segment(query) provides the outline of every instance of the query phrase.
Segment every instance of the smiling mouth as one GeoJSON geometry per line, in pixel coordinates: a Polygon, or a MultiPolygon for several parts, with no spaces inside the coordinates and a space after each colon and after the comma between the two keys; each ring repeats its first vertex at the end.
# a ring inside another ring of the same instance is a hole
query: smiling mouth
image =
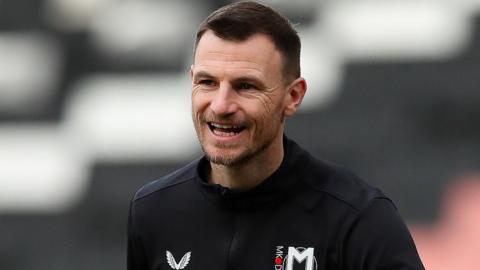
{"type": "Polygon", "coordinates": [[[230,125],[220,124],[212,122],[207,122],[208,125],[210,129],[215,135],[227,137],[230,136],[234,136],[242,132],[245,128],[245,126],[234,125],[230,125]]]}

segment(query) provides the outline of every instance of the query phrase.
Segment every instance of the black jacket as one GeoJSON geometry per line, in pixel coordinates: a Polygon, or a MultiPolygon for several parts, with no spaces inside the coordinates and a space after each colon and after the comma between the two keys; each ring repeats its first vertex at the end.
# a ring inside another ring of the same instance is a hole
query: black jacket
{"type": "Polygon", "coordinates": [[[295,270],[376,269],[424,269],[409,232],[391,201],[377,189],[371,187],[347,170],[314,158],[292,141],[285,138],[284,142],[285,156],[279,169],[259,185],[248,191],[239,192],[205,182],[202,171],[209,163],[205,158],[198,159],[186,166],[141,188],[134,197],[131,203],[128,225],[128,270],[167,269],[202,270],[295,270]]]}

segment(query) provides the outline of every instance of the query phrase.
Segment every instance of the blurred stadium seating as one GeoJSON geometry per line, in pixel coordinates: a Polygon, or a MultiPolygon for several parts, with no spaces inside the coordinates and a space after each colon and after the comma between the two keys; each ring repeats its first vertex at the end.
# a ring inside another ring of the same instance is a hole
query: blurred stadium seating
{"type": "MultiPolygon", "coordinates": [[[[125,269],[125,222],[129,199],[138,187],[164,174],[200,154],[190,119],[190,84],[188,75],[196,26],[210,11],[231,1],[213,0],[1,0],[0,9],[0,270],[43,269],[125,269]]],[[[456,188],[465,181],[458,176],[480,172],[480,0],[361,0],[263,0],[285,13],[297,26],[303,41],[302,71],[310,85],[302,111],[287,122],[287,134],[298,141],[317,156],[349,167],[393,198],[402,214],[410,224],[427,268],[434,270],[448,269],[471,270],[480,268],[480,262],[466,251],[444,263],[440,262],[453,245],[463,245],[469,250],[480,247],[480,228],[469,230],[468,243],[451,237],[457,227],[442,225],[452,211],[478,216],[478,203],[473,199],[442,213],[441,200],[447,186],[461,194],[479,194],[479,184],[456,188]]],[[[479,183],[479,177],[471,177],[468,182],[479,183]]]]}

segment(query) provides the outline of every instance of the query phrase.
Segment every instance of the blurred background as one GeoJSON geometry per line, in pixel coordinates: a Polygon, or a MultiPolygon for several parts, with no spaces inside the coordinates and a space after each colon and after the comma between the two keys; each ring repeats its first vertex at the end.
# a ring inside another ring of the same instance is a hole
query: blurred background
{"type": "MultiPolygon", "coordinates": [[[[129,201],[137,188],[200,155],[190,117],[190,83],[188,75],[196,29],[201,20],[216,8],[232,1],[206,0],[0,0],[0,270],[125,269],[126,219],[129,201]]],[[[287,134],[318,157],[349,167],[367,181],[379,187],[395,201],[401,214],[407,221],[427,269],[435,270],[448,269],[471,270],[480,269],[480,78],[480,0],[475,0],[271,0],[262,2],[279,9],[296,24],[303,42],[302,72],[310,85],[301,112],[287,122],[287,134]]]]}

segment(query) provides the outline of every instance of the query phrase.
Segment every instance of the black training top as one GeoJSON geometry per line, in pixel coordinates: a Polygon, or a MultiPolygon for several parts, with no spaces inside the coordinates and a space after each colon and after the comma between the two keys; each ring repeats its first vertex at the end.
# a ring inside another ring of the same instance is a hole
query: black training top
{"type": "Polygon", "coordinates": [[[128,270],[142,270],[151,269],[160,270],[175,269],[198,270],[282,270],[389,269],[424,269],[409,232],[391,201],[377,189],[370,186],[345,169],[314,158],[292,141],[284,138],[285,156],[279,169],[257,186],[247,191],[240,192],[205,182],[202,171],[209,164],[205,158],[198,159],[186,166],[141,188],[132,199],[128,224],[128,270]]]}

